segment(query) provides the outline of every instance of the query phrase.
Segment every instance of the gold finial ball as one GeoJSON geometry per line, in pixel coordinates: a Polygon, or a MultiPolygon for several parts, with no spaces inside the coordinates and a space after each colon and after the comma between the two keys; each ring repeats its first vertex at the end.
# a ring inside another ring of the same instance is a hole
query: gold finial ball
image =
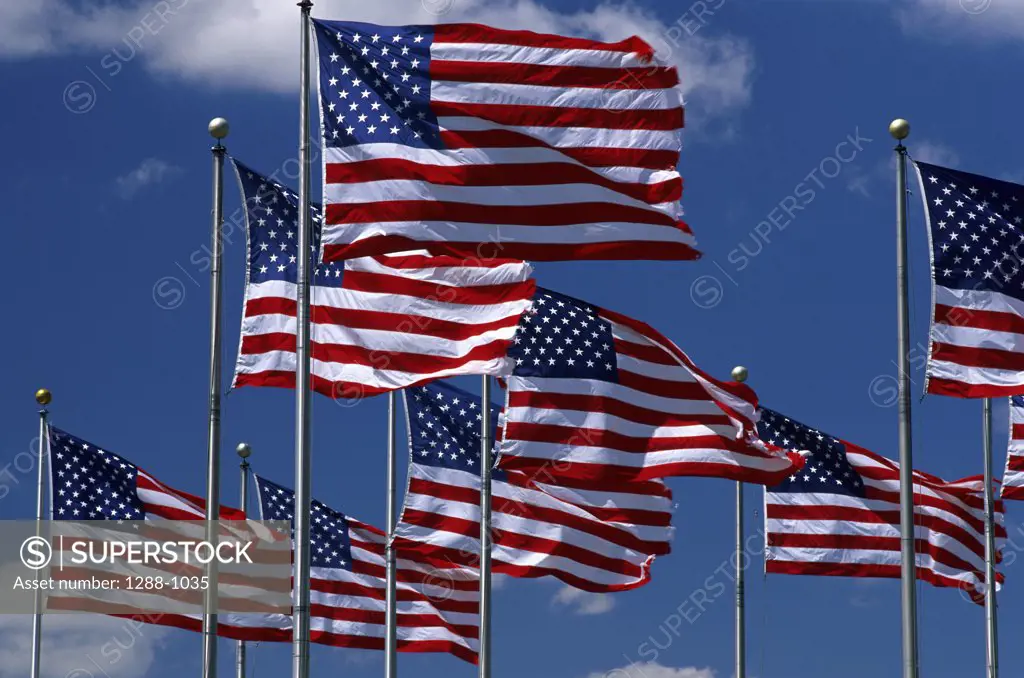
{"type": "Polygon", "coordinates": [[[910,130],[910,124],[907,120],[900,118],[894,120],[890,123],[889,130],[890,134],[896,139],[901,141],[909,136],[910,130]]]}
{"type": "Polygon", "coordinates": [[[38,404],[42,406],[48,405],[52,400],[52,394],[48,389],[42,388],[37,390],[35,394],[35,398],[38,404]]]}
{"type": "Polygon", "coordinates": [[[236,448],[236,452],[241,459],[246,459],[250,456],[252,452],[251,447],[248,443],[243,442],[238,444],[236,448]]]}
{"type": "Polygon", "coordinates": [[[731,374],[733,379],[738,382],[745,382],[748,377],[748,371],[746,367],[742,366],[737,366],[733,368],[731,374]]]}
{"type": "Polygon", "coordinates": [[[218,117],[211,120],[208,125],[208,131],[212,137],[219,140],[224,138],[228,135],[229,129],[229,124],[227,120],[221,117],[218,117]]]}

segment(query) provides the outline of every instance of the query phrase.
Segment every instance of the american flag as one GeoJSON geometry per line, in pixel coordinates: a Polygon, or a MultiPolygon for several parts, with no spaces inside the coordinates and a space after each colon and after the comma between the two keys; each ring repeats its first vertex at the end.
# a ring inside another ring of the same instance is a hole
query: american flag
{"type": "MultiPolygon", "coordinates": [[[[385,532],[347,516],[317,501],[311,503],[311,642],[335,646],[383,650],[385,630],[385,532]]],[[[400,652],[447,652],[474,664],[478,657],[479,577],[477,571],[462,567],[439,568],[399,558],[396,565],[397,593],[397,645],[400,652]]],[[[262,517],[267,520],[293,520],[294,492],[257,475],[256,480],[262,517]]],[[[291,616],[269,615],[255,621],[263,628],[249,628],[245,639],[291,641],[291,616]]]]}
{"type": "Polygon", "coordinates": [[[927,374],[928,393],[969,398],[1024,394],[1024,271],[1021,260],[1024,237],[1024,186],[918,162],[916,166],[929,227],[932,264],[934,309],[927,374]]]}
{"type": "Polygon", "coordinates": [[[1006,467],[1002,481],[1002,499],[1024,500],[1024,396],[1014,396],[1009,399],[1009,412],[1010,416],[1008,449],[1006,467]]]}
{"type": "Polygon", "coordinates": [[[682,181],[676,169],[680,154],[683,110],[676,69],[655,63],[652,48],[637,37],[613,43],[464,24],[389,27],[360,23],[315,20],[324,142],[325,262],[424,247],[437,254],[478,255],[482,252],[529,260],[611,259],[693,259],[699,257],[691,231],[681,218],[682,181]]]}
{"type": "MultiPolygon", "coordinates": [[[[671,536],[671,492],[661,481],[645,481],[627,489],[558,485],[546,476],[494,470],[492,478],[493,571],[516,577],[554,576],[570,585],[587,591],[606,592],[639,587],[650,579],[649,567],[655,556],[668,553],[671,536]]],[[[415,552],[435,562],[475,566],[479,563],[481,408],[480,398],[442,382],[407,390],[405,395],[411,451],[410,479],[397,533],[399,552],[415,552]]],[[[491,404],[492,422],[498,422],[498,409],[491,404]]]]}
{"type": "MultiPolygon", "coordinates": [[[[812,428],[765,408],[758,426],[761,437],[781,447],[798,447],[811,453],[803,470],[794,474],[778,486],[765,489],[766,569],[767,573],[899,578],[901,573],[899,464],[886,458],[812,428]]],[[[980,475],[950,482],[915,470],[914,499],[918,579],[942,587],[956,587],[970,594],[976,602],[983,600],[985,571],[984,486],[980,475]]],[[[1001,550],[1005,537],[1002,502],[996,502],[997,550],[1001,550]]]]}
{"type": "MultiPolygon", "coordinates": [[[[48,433],[50,455],[51,515],[54,521],[104,521],[118,525],[131,525],[138,531],[140,525],[125,521],[143,521],[152,528],[139,536],[160,538],[160,521],[201,521],[205,519],[205,503],[203,499],[168,486],[126,459],[98,446],[51,426],[48,433]]],[[[200,616],[187,613],[201,604],[201,592],[165,589],[106,592],[99,599],[87,590],[54,590],[48,598],[47,605],[52,609],[114,613],[118,616],[137,616],[149,622],[200,630],[200,616]],[[174,599],[183,601],[182,614],[172,613],[174,599]]],[[[125,576],[161,576],[166,579],[177,574],[200,575],[205,574],[196,566],[182,570],[173,566],[141,565],[124,572],[109,569],[94,571],[84,565],[53,573],[54,578],[85,579],[96,576],[107,580],[110,571],[125,576]]],[[[229,597],[238,601],[256,597],[262,591],[250,587],[238,586],[223,572],[218,590],[223,605],[229,597]]],[[[244,514],[239,510],[221,506],[221,520],[245,520],[244,514]]],[[[165,538],[179,538],[186,533],[178,527],[163,534],[165,538]]],[[[76,530],[60,527],[61,523],[54,523],[56,531],[75,537],[76,530]]],[[[194,538],[203,539],[205,529],[198,525],[194,538]]]]}
{"type": "Polygon", "coordinates": [[[581,482],[629,482],[667,476],[709,476],[774,485],[802,465],[799,454],[769,450],[754,434],[757,401],[754,392],[741,384],[721,382],[702,372],[678,347],[646,324],[549,290],[539,289],[531,312],[525,314],[509,354],[517,364],[507,383],[507,401],[501,463],[503,469],[533,472],[550,467],[559,477],[581,482]]]}
{"type": "MultiPolygon", "coordinates": [[[[506,355],[519,318],[529,305],[534,288],[529,263],[499,259],[469,259],[408,253],[398,255],[371,257],[316,266],[311,277],[311,332],[313,388],[335,399],[361,397],[457,374],[501,374],[510,368],[506,355]]],[[[240,344],[234,386],[294,386],[295,358],[298,203],[296,193],[234,161],[246,208],[249,256],[240,344]]],[[[314,220],[319,222],[319,208],[312,206],[314,220]]]]}

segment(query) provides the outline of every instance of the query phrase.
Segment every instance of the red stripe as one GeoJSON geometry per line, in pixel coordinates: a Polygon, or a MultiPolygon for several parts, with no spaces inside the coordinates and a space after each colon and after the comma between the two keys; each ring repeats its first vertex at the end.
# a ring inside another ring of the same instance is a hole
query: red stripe
{"type": "Polygon", "coordinates": [[[1014,422],[1011,429],[1012,433],[1012,438],[1018,440],[1024,440],[1024,423],[1018,423],[1014,422]]]}
{"type": "MultiPolygon", "coordinates": [[[[503,357],[507,351],[508,341],[493,341],[486,344],[471,348],[466,354],[456,357],[436,356],[419,353],[384,351],[356,346],[313,343],[311,353],[314,360],[327,363],[339,363],[349,365],[364,365],[379,370],[388,370],[406,372],[413,374],[435,374],[444,370],[454,369],[474,361],[488,361],[503,357]]],[[[241,350],[242,355],[258,355],[273,351],[295,352],[296,335],[281,333],[243,336],[241,350]]]]}
{"type": "MultiPolygon", "coordinates": [[[[319,325],[334,325],[351,329],[367,329],[437,337],[454,341],[459,341],[479,336],[487,332],[516,326],[520,318],[516,315],[482,324],[469,324],[421,316],[366,310],[343,309],[324,306],[313,306],[311,310],[312,323],[319,325]]],[[[261,297],[247,301],[244,312],[246,317],[274,314],[296,317],[296,300],[277,297],[261,297]]]]}
{"type": "Polygon", "coordinates": [[[495,269],[508,265],[523,266],[524,262],[513,259],[503,259],[491,257],[485,258],[470,258],[443,256],[433,256],[425,254],[390,254],[392,255],[372,257],[378,264],[393,269],[406,269],[411,270],[470,267],[475,268],[488,268],[495,269]]]}
{"type": "MultiPolygon", "coordinates": [[[[479,164],[451,166],[423,164],[399,157],[346,163],[326,163],[326,184],[352,184],[372,181],[395,180],[424,181],[436,185],[463,186],[522,186],[588,184],[596,185],[644,202],[655,204],[680,200],[682,193],[682,180],[679,176],[665,181],[650,183],[615,181],[579,164],[566,162],[479,164]]],[[[384,259],[383,265],[390,265],[390,261],[384,259]]],[[[345,271],[346,281],[351,272],[345,271]]]]}
{"type": "MultiPolygon", "coordinates": [[[[383,627],[385,623],[385,610],[370,610],[353,607],[343,607],[329,606],[314,602],[310,606],[310,616],[335,621],[374,625],[383,627]]],[[[429,627],[434,628],[443,628],[458,636],[466,638],[476,638],[478,632],[476,627],[465,625],[457,625],[446,621],[438,615],[412,614],[404,614],[400,613],[398,623],[400,627],[415,628],[429,627]]]]}
{"type": "MultiPolygon", "coordinates": [[[[680,242],[646,241],[636,240],[578,244],[558,243],[553,244],[501,242],[500,247],[502,255],[533,261],[605,260],[697,260],[702,255],[690,246],[680,242]]],[[[324,248],[324,260],[328,262],[411,249],[426,249],[436,254],[459,256],[479,256],[480,242],[422,241],[402,236],[370,236],[350,244],[326,244],[324,248]]]]}
{"type": "Polygon", "coordinates": [[[934,318],[936,323],[958,327],[964,327],[1012,333],[1024,334],[1024,317],[1017,314],[963,307],[935,304],[934,318]]]}
{"type": "Polygon", "coordinates": [[[535,281],[529,280],[521,282],[486,285],[462,286],[442,284],[435,282],[385,274],[349,270],[344,273],[343,289],[355,292],[391,294],[416,297],[438,302],[465,305],[496,305],[530,299],[535,289],[535,281]]]}
{"type": "MultiPolygon", "coordinates": [[[[741,441],[713,434],[687,437],[663,437],[629,436],[605,429],[575,427],[525,422],[508,422],[505,439],[510,440],[575,446],[585,442],[587,446],[638,454],[647,454],[679,450],[710,449],[754,457],[766,458],[770,456],[741,441]]],[[[651,462],[657,464],[656,457],[651,462]]]]}
{"type": "MultiPolygon", "coordinates": [[[[615,352],[646,362],[677,368],[681,368],[679,361],[674,355],[653,344],[640,344],[615,337],[614,342],[615,352]]],[[[694,386],[704,392],[703,388],[694,381],[694,386]]]]}
{"type": "Polygon", "coordinates": [[[995,398],[1016,395],[1024,395],[1024,384],[1005,386],[989,384],[972,384],[949,379],[930,377],[927,384],[927,392],[931,394],[963,398],[995,398]]]}
{"type": "MultiPolygon", "coordinates": [[[[900,523],[900,516],[898,504],[891,510],[878,510],[840,506],[817,505],[812,506],[768,504],[766,514],[769,519],[804,521],[809,520],[835,521],[863,525],[886,525],[898,531],[900,523]]],[[[984,560],[983,524],[979,525],[982,531],[969,532],[961,527],[939,517],[927,515],[915,512],[915,525],[945,536],[956,541],[984,560]]],[[[836,534],[836,538],[846,536],[836,534]]]]}
{"type": "MultiPolygon", "coordinates": [[[[767,542],[769,546],[783,548],[805,548],[829,550],[867,550],[891,552],[895,553],[900,551],[900,536],[886,537],[862,535],[821,534],[817,535],[801,534],[769,533],[767,542]]],[[[984,579],[983,574],[968,563],[952,553],[923,539],[916,539],[916,553],[930,556],[937,562],[959,571],[984,579]]]]}
{"type": "MultiPolygon", "coordinates": [[[[387,599],[383,581],[376,587],[363,585],[356,582],[313,578],[311,582],[311,589],[320,593],[341,595],[383,601],[387,599]]],[[[460,600],[448,598],[432,597],[420,591],[399,587],[397,591],[397,600],[402,601],[411,601],[428,602],[439,610],[447,612],[459,612],[476,615],[480,606],[476,600],[460,600]]],[[[420,579],[410,583],[407,577],[398,581],[415,585],[427,585],[433,580],[420,579]]],[[[443,581],[446,588],[451,588],[449,579],[438,576],[436,581],[443,581]]],[[[480,586],[477,582],[468,582],[474,585],[474,591],[480,586]]]]}
{"type": "MultiPolygon", "coordinates": [[[[609,506],[597,506],[585,503],[579,503],[564,499],[567,503],[582,509],[593,515],[603,522],[610,523],[615,522],[634,525],[665,527],[670,526],[672,514],[668,511],[628,508],[609,506]]],[[[519,473],[510,473],[503,479],[508,485],[548,493],[543,487],[544,481],[519,473]]],[[[619,486],[613,489],[609,486],[604,491],[620,494],[624,494],[626,489],[632,491],[633,487],[626,488],[619,486]]],[[[549,475],[548,484],[556,485],[561,488],[569,488],[568,484],[563,483],[549,475]]],[[[589,487],[578,484],[582,490],[601,491],[594,487],[589,487]]],[[[609,496],[609,502],[614,500],[609,496]]]]}
{"type": "MultiPolygon", "coordinates": [[[[331,399],[359,399],[388,392],[394,389],[354,382],[333,382],[314,374],[312,378],[312,390],[331,399]]],[[[295,388],[295,372],[290,370],[270,370],[258,373],[236,374],[234,387],[250,386],[255,387],[295,388]]],[[[410,388],[431,382],[438,377],[432,375],[428,375],[421,379],[406,385],[401,388],[410,388]]]]}
{"type": "MultiPolygon", "coordinates": [[[[778,485],[794,472],[802,468],[803,458],[793,452],[788,455],[789,466],[776,471],[767,471],[741,465],[743,457],[731,457],[735,463],[727,463],[728,454],[722,453],[723,461],[719,463],[711,462],[681,461],[641,467],[631,467],[575,462],[561,462],[557,471],[559,478],[570,478],[578,482],[599,482],[624,484],[674,476],[712,477],[769,486],[778,485]]],[[[550,460],[504,455],[501,461],[500,468],[528,473],[536,473],[547,466],[551,466],[550,460]]]]}
{"type": "Polygon", "coordinates": [[[588,39],[537,33],[531,31],[498,29],[479,24],[454,23],[437,25],[434,29],[434,44],[445,43],[484,43],[557,49],[570,49],[593,50],[633,54],[650,59],[654,54],[653,48],[636,35],[615,43],[608,43],[588,39]]]}
{"type": "MultiPolygon", "coordinates": [[[[608,396],[560,393],[554,392],[513,390],[508,393],[508,408],[520,408],[562,410],[586,412],[604,412],[629,421],[654,427],[701,425],[729,425],[731,420],[724,414],[690,414],[668,413],[639,406],[608,396]]],[[[707,400],[707,393],[697,384],[680,384],[685,387],[676,392],[676,396],[691,400],[707,400]]]]}
{"type": "MultiPolygon", "coordinates": [[[[674,216],[657,210],[605,202],[586,202],[539,205],[488,205],[436,200],[388,200],[377,202],[355,203],[330,203],[325,205],[325,224],[332,225],[414,221],[440,221],[494,225],[553,226],[575,226],[599,223],[629,223],[655,225],[678,229],[678,223],[674,216]]],[[[503,249],[502,256],[508,256],[503,249]]]]}
{"type": "MultiPolygon", "coordinates": [[[[676,131],[684,127],[684,110],[680,107],[665,109],[636,109],[584,108],[514,104],[448,102],[436,101],[431,103],[431,107],[438,117],[470,117],[512,127],[545,127],[661,131],[676,131]]],[[[607,89],[622,89],[615,86],[607,89]]]]}
{"type": "Polygon", "coordinates": [[[429,69],[431,79],[439,81],[528,85],[567,88],[596,88],[612,90],[649,90],[668,89],[680,84],[676,68],[655,65],[631,68],[619,68],[573,65],[551,65],[513,62],[509,61],[453,61],[432,59],[429,69]]]}
{"type": "Polygon", "coordinates": [[[554,150],[587,166],[596,167],[614,167],[618,166],[668,170],[674,169],[679,164],[680,154],[679,150],[671,150],[636,148],[564,147],[555,146],[522,132],[511,130],[496,130],[462,131],[442,130],[440,134],[441,141],[446,149],[475,148],[545,148],[554,150]]]}
{"type": "MultiPolygon", "coordinates": [[[[914,505],[946,511],[958,517],[969,524],[978,532],[983,532],[984,528],[982,519],[976,514],[971,514],[970,509],[980,512],[984,510],[983,498],[977,495],[970,497],[971,501],[967,502],[969,508],[965,509],[949,499],[934,497],[919,491],[915,488],[914,497],[914,505]]],[[[865,487],[865,495],[867,499],[882,500],[895,506],[899,506],[900,500],[898,490],[888,491],[873,487],[865,487]]],[[[965,498],[956,497],[961,500],[965,498]]]]}
{"type": "Polygon", "coordinates": [[[555,460],[537,471],[534,475],[518,474],[508,474],[505,480],[511,484],[518,484],[522,482],[557,485],[562,488],[584,490],[596,492],[628,493],[634,495],[640,495],[665,498],[671,500],[673,496],[671,489],[661,480],[651,480],[631,483],[625,486],[619,483],[598,480],[594,481],[581,481],[573,478],[561,477],[550,471],[553,469],[558,470],[560,464],[555,460]]]}
{"type": "MultiPolygon", "coordinates": [[[[947,362],[962,366],[1005,370],[1010,371],[1024,371],[1024,352],[1012,351],[991,348],[967,347],[935,342],[932,346],[932,361],[947,362]]],[[[1015,394],[1024,392],[1024,386],[1017,386],[1015,394]]]]}
{"type": "MultiPolygon", "coordinates": [[[[618,370],[618,383],[622,386],[660,397],[682,400],[692,400],[698,393],[690,386],[695,382],[683,382],[670,379],[662,379],[628,371],[620,366],[618,370]]],[[[700,390],[699,400],[715,402],[708,392],[696,384],[700,390]]]]}
{"type": "MultiPolygon", "coordinates": [[[[842,563],[786,561],[772,559],[766,561],[766,573],[779,574],[885,578],[901,578],[901,569],[899,565],[870,564],[862,563],[842,563]]],[[[957,588],[969,592],[973,588],[969,583],[946,577],[927,569],[919,567],[916,569],[917,579],[938,587],[957,588]]],[[[980,602],[972,596],[973,602],[980,602]]]]}
{"type": "MultiPolygon", "coordinates": [[[[573,587],[589,592],[604,593],[630,590],[640,587],[650,581],[650,564],[653,560],[652,556],[641,568],[641,575],[634,581],[622,584],[600,584],[565,571],[544,567],[515,565],[496,560],[492,562],[493,572],[507,575],[518,578],[535,578],[551,576],[573,587]]],[[[441,564],[461,563],[470,566],[477,566],[477,556],[454,548],[439,546],[398,538],[395,542],[403,542],[401,548],[410,551],[416,551],[420,558],[441,564]]]]}
{"type": "Polygon", "coordinates": [[[1014,486],[1004,485],[1002,489],[1001,498],[1008,500],[1024,500],[1024,486],[1014,486]]]}
{"type": "MultiPolygon", "coordinates": [[[[596,516],[588,520],[564,511],[552,509],[494,495],[492,499],[492,510],[497,513],[520,518],[539,523],[547,523],[559,528],[564,527],[589,534],[627,549],[650,555],[663,555],[670,552],[670,547],[667,541],[652,542],[640,539],[622,528],[603,522],[596,516]]],[[[480,494],[478,490],[434,482],[420,478],[411,477],[407,494],[430,496],[450,502],[478,505],[480,500],[480,494]]],[[[506,545],[501,542],[496,542],[500,545],[506,545]]]]}
{"type": "Polygon", "coordinates": [[[1024,456],[1015,454],[1011,454],[1007,460],[1007,471],[1024,471],[1024,456]]]}
{"type": "MultiPolygon", "coordinates": [[[[638,578],[641,574],[642,568],[623,560],[607,556],[573,544],[529,535],[525,535],[498,529],[492,525],[494,543],[503,547],[521,550],[544,555],[558,556],[611,573],[638,578]]],[[[406,507],[403,512],[403,522],[420,527],[456,534],[461,536],[478,538],[480,533],[480,523],[475,521],[417,510],[406,507]]],[[[475,559],[475,555],[467,554],[475,559]]]]}

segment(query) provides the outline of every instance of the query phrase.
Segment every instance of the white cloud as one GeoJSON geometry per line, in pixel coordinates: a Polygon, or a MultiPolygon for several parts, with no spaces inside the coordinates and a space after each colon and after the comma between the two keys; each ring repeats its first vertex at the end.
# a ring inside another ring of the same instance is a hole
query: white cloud
{"type": "Polygon", "coordinates": [[[944,144],[927,140],[916,141],[911,143],[908,139],[907,145],[912,158],[925,163],[955,168],[960,164],[960,157],[952,148],[944,144]]]}
{"type": "MultiPolygon", "coordinates": [[[[847,181],[847,189],[870,199],[881,189],[895,187],[896,156],[892,155],[865,171],[852,173],[847,181]]],[[[912,136],[907,143],[911,159],[921,162],[958,169],[961,162],[960,157],[956,151],[943,143],[924,139],[915,140],[912,136]]],[[[911,187],[916,187],[917,179],[914,170],[908,165],[908,182],[911,187]]]]}
{"type": "MultiPolygon", "coordinates": [[[[87,64],[106,84],[140,55],[149,69],[197,83],[285,93],[297,90],[298,48],[298,11],[293,3],[276,0],[238,0],[229,3],[192,0],[137,0],[133,7],[105,4],[102,9],[83,10],[70,0],[0,3],[0,56],[15,57],[88,50],[92,60],[87,64]]],[[[734,37],[707,37],[708,27],[690,34],[674,24],[666,24],[636,5],[603,3],[592,9],[563,14],[532,0],[395,0],[370,3],[359,0],[319,0],[314,15],[389,24],[471,21],[505,27],[617,40],[636,34],[651,42],[660,57],[680,67],[681,87],[688,100],[688,123],[725,115],[746,105],[750,99],[754,57],[748,42],[734,37]],[[450,7],[449,11],[440,15],[436,11],[450,7]]]]}
{"type": "Polygon", "coordinates": [[[146,158],[133,170],[116,178],[115,183],[118,194],[125,199],[130,199],[141,190],[151,185],[157,184],[178,173],[181,169],[157,158],[146,158]]]}
{"type": "MultiPolygon", "coordinates": [[[[163,645],[170,629],[101,615],[71,614],[48,614],[43,619],[43,636],[41,670],[42,678],[80,678],[95,675],[104,675],[110,678],[133,678],[147,674],[154,661],[156,650],[163,645]]],[[[24,678],[30,670],[31,615],[0,615],[0,678],[24,678]]]]}
{"type": "Polygon", "coordinates": [[[615,599],[609,594],[592,593],[568,586],[563,586],[555,595],[552,600],[552,605],[569,607],[577,615],[596,615],[605,613],[613,609],[615,605],[615,599]]]}
{"type": "Polygon", "coordinates": [[[968,38],[994,38],[1011,39],[1024,37],[1024,4],[1018,0],[906,0],[896,11],[898,21],[905,32],[933,39],[952,41],[968,38]]]}
{"type": "Polygon", "coordinates": [[[710,668],[684,667],[679,668],[663,666],[654,662],[644,662],[642,663],[633,663],[628,666],[614,669],[606,672],[599,672],[591,673],[587,678],[715,678],[715,671],[710,668]]]}

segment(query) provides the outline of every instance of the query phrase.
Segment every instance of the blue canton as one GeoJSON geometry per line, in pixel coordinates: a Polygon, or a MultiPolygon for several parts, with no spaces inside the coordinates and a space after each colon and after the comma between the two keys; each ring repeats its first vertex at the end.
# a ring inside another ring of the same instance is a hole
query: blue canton
{"type": "Polygon", "coordinates": [[[1017,407],[1024,407],[1024,396],[1011,396],[1011,402],[1012,406],[1017,407]]]}
{"type": "Polygon", "coordinates": [[[865,496],[863,480],[848,461],[844,443],[838,439],[811,428],[774,411],[762,408],[757,430],[760,438],[784,449],[810,452],[803,469],[777,486],[768,489],[774,493],[796,492],[805,493],[829,493],[861,497],[865,496]]]}
{"type": "MultiPolygon", "coordinates": [[[[406,401],[409,415],[409,430],[414,463],[442,468],[479,473],[480,465],[482,415],[481,398],[445,383],[437,382],[425,386],[406,389],[407,393],[406,401]]],[[[499,408],[491,404],[492,443],[499,414],[499,408]]],[[[495,467],[492,471],[492,480],[502,480],[506,475],[495,467]]]]}
{"type": "Polygon", "coordinates": [[[514,375],[535,377],[589,379],[618,383],[617,362],[611,324],[597,315],[599,309],[582,301],[538,287],[531,310],[523,315],[508,355],[515,361],[514,375]]]}
{"type": "Polygon", "coordinates": [[[1024,242],[1024,186],[917,162],[923,183],[924,195],[931,225],[935,283],[948,288],[999,292],[1024,301],[1024,271],[1019,250],[1024,242]]]}
{"type": "MultiPolygon", "coordinates": [[[[249,255],[249,281],[253,284],[274,280],[296,283],[297,276],[298,195],[293,191],[233,159],[242,189],[248,227],[249,255]]],[[[311,248],[311,266],[315,266],[310,284],[325,287],[340,287],[342,283],[343,262],[333,262],[316,266],[321,220],[321,206],[313,203],[311,207],[311,223],[314,233],[311,248]]]]}
{"type": "Polygon", "coordinates": [[[434,33],[431,26],[411,26],[389,27],[363,23],[314,20],[318,49],[322,125],[326,146],[340,147],[376,142],[399,144],[422,148],[442,149],[436,116],[430,105],[430,49],[434,33]]]}
{"type": "Polygon", "coordinates": [[[56,520],[143,520],[146,516],[142,501],[138,498],[136,481],[138,469],[125,459],[51,426],[49,435],[51,456],[50,465],[52,484],[52,517],[56,520]]]}
{"type": "MultiPolygon", "coordinates": [[[[315,500],[311,504],[311,536],[312,554],[310,563],[312,567],[333,568],[352,570],[352,560],[348,521],[344,515],[315,500]]],[[[290,521],[293,526],[295,500],[293,491],[278,485],[259,476],[255,476],[261,508],[261,519],[271,521],[290,521]]]]}

